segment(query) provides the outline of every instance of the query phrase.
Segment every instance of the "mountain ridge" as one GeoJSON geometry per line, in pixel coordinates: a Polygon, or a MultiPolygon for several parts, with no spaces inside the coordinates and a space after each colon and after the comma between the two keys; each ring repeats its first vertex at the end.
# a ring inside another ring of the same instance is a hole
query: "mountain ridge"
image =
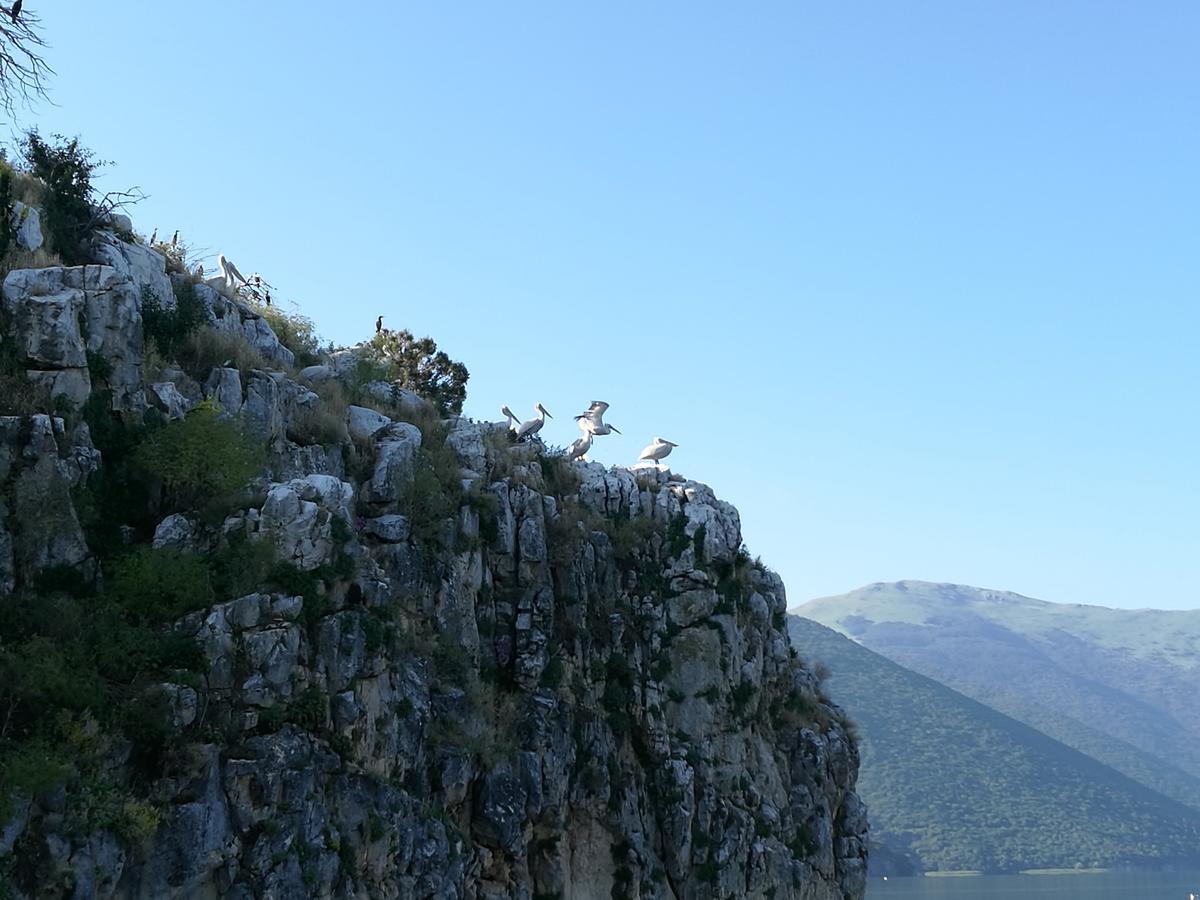
{"type": "Polygon", "coordinates": [[[833,700],[851,710],[861,733],[862,761],[858,788],[870,811],[874,838],[885,850],[872,856],[872,874],[906,874],[895,858],[908,858],[918,869],[1012,871],[1028,868],[1116,865],[1155,866],[1195,860],[1200,813],[1032,727],[891,660],[814,621],[791,614],[788,633],[803,658],[832,672],[826,686],[833,700]]]}
{"type": "Polygon", "coordinates": [[[1124,610],[1075,604],[1057,604],[1009,592],[943,583],[904,581],[869,585],[846,594],[812,600],[790,610],[826,625],[867,648],[1035,728],[1156,790],[1200,809],[1200,706],[1195,689],[1200,648],[1200,610],[1124,610]]]}

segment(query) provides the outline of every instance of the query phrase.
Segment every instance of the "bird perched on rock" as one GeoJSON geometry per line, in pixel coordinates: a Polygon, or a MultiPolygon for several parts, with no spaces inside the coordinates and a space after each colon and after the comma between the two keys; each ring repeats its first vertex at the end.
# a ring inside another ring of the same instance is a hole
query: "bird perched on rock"
{"type": "Polygon", "coordinates": [[[507,405],[501,407],[501,413],[506,416],[508,427],[510,431],[515,431],[520,423],[520,419],[511,410],[507,405]]]}
{"type": "Polygon", "coordinates": [[[518,428],[516,432],[517,439],[521,440],[527,437],[531,437],[537,434],[543,426],[547,416],[553,418],[539,401],[534,408],[538,416],[522,423],[518,428]]]}
{"type": "Polygon", "coordinates": [[[637,462],[647,461],[658,465],[666,457],[679,445],[663,439],[659,437],[655,437],[652,443],[642,450],[637,462]]]}
{"type": "Polygon", "coordinates": [[[604,423],[603,416],[609,407],[607,402],[593,400],[588,409],[583,413],[574,417],[578,426],[584,433],[594,435],[606,435],[614,432],[620,434],[619,429],[604,423]]]}
{"type": "Polygon", "coordinates": [[[580,458],[590,451],[593,440],[593,435],[589,432],[585,432],[582,436],[574,441],[566,450],[565,455],[565,459],[570,462],[580,458]]]}
{"type": "Polygon", "coordinates": [[[23,4],[23,0],[16,0],[11,8],[10,13],[11,19],[14,24],[17,23],[23,4]]]}
{"type": "Polygon", "coordinates": [[[172,248],[176,248],[178,243],[179,232],[177,228],[174,233],[171,239],[170,245],[172,248]]]}
{"type": "Polygon", "coordinates": [[[375,328],[376,334],[381,333],[382,329],[383,316],[378,316],[375,323],[375,328]]]}
{"type": "Polygon", "coordinates": [[[153,231],[151,236],[148,243],[152,246],[155,244],[157,235],[156,227],[153,231]]]}

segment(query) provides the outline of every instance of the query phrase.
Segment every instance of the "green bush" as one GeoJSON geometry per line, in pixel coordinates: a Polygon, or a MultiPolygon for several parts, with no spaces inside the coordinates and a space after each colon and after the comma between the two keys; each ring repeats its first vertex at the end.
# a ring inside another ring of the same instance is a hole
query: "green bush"
{"type": "Polygon", "coordinates": [[[136,450],[136,462],[148,476],[160,482],[165,490],[169,507],[178,510],[196,508],[215,499],[224,498],[243,486],[263,468],[265,454],[261,445],[237,422],[221,418],[213,404],[206,402],[193,409],[183,421],[174,422],[151,434],[136,450]]]}
{"type": "Polygon", "coordinates": [[[208,320],[203,303],[199,299],[191,282],[181,281],[176,283],[174,290],[175,302],[173,309],[163,306],[163,300],[146,284],[141,285],[141,301],[144,338],[151,343],[165,359],[174,359],[188,337],[208,320]]]}
{"type": "Polygon", "coordinates": [[[258,305],[255,309],[266,321],[282,345],[293,352],[295,359],[297,367],[305,367],[319,363],[320,340],[317,334],[312,320],[299,314],[285,312],[277,307],[272,306],[258,305]]]}
{"type": "Polygon", "coordinates": [[[153,621],[169,621],[186,612],[203,607],[213,601],[212,577],[208,566],[203,559],[191,554],[141,547],[119,560],[115,567],[111,590],[118,604],[136,618],[153,621]]]}
{"type": "Polygon", "coordinates": [[[96,172],[104,163],[96,158],[93,152],[80,146],[78,137],[69,139],[57,134],[47,143],[34,128],[26,133],[20,143],[20,150],[31,174],[45,184],[46,189],[41,205],[44,227],[49,243],[68,265],[81,265],[90,262],[86,240],[94,215],[91,201],[93,193],[92,180],[96,172]]]}
{"type": "Polygon", "coordinates": [[[434,403],[445,414],[460,414],[465,398],[469,372],[462,363],[452,360],[428,337],[417,339],[408,330],[390,331],[377,333],[365,347],[365,358],[376,364],[386,380],[412,391],[434,403]]]}

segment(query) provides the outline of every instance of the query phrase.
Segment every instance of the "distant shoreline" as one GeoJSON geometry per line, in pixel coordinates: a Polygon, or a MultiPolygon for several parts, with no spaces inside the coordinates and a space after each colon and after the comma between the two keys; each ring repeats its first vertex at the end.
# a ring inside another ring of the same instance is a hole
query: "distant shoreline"
{"type": "MultiPolygon", "coordinates": [[[[1088,875],[1106,874],[1115,871],[1109,868],[1097,867],[1088,868],[1049,868],[1021,870],[1016,873],[1009,874],[1033,876],[1088,875]]],[[[985,874],[980,870],[943,870],[941,871],[928,871],[923,873],[923,877],[932,878],[948,878],[981,877],[985,874]]]]}

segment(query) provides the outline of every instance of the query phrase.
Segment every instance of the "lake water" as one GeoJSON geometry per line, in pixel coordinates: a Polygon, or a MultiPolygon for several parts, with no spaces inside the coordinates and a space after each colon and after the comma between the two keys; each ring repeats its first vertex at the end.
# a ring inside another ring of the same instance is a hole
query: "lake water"
{"type": "Polygon", "coordinates": [[[878,877],[870,878],[866,900],[994,900],[1099,900],[1186,900],[1192,891],[1200,899],[1200,872],[1193,874],[1168,873],[1162,874],[1108,873],[1081,875],[993,876],[933,878],[904,878],[892,877],[885,883],[878,877]]]}

